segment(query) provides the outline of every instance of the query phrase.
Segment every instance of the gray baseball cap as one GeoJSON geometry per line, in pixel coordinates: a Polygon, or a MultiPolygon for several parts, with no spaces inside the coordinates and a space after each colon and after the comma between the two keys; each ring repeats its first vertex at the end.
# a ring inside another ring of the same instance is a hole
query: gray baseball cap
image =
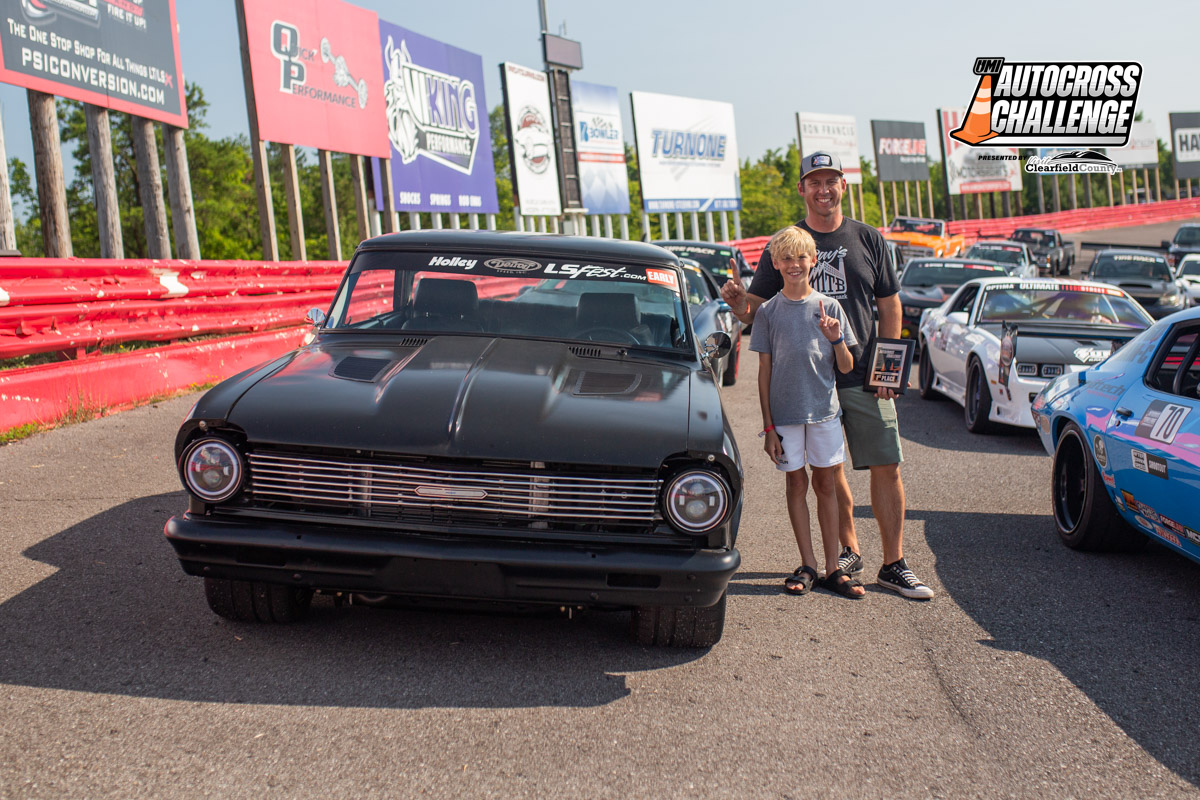
{"type": "Polygon", "coordinates": [[[837,156],[824,151],[817,151],[806,156],[802,159],[800,179],[802,181],[810,173],[819,170],[829,169],[835,171],[839,174],[844,174],[842,168],[840,160],[837,156]]]}

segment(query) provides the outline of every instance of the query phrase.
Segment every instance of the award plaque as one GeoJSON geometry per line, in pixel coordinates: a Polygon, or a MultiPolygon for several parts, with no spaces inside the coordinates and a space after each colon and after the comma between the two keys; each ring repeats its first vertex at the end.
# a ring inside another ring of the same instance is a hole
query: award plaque
{"type": "Polygon", "coordinates": [[[891,389],[897,394],[903,394],[907,388],[912,363],[915,351],[915,340],[878,338],[874,341],[872,349],[865,354],[867,367],[863,387],[864,391],[874,392],[880,389],[891,389]]]}

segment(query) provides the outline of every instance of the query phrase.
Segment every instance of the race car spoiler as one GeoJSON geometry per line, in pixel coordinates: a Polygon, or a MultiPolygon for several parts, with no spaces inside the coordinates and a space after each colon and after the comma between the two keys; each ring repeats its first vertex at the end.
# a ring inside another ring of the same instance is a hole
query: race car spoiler
{"type": "MultiPolygon", "coordinates": [[[[1141,333],[1143,329],[1119,327],[1106,324],[1082,323],[1054,324],[1020,322],[1012,324],[1004,320],[1001,324],[1001,341],[998,374],[1000,384],[1007,387],[1012,364],[1016,361],[1019,338],[1022,333],[1028,337],[1072,339],[1079,340],[1102,340],[1112,342],[1110,354],[1097,351],[1094,359],[1097,363],[1141,333]]],[[[1082,359],[1086,364],[1088,359],[1082,359]]]]}
{"type": "Polygon", "coordinates": [[[1144,250],[1162,252],[1168,249],[1169,243],[1165,242],[1160,245],[1122,243],[1087,242],[1080,242],[1079,247],[1084,250],[1101,250],[1112,249],[1119,250],[1123,249],[1144,250]]]}

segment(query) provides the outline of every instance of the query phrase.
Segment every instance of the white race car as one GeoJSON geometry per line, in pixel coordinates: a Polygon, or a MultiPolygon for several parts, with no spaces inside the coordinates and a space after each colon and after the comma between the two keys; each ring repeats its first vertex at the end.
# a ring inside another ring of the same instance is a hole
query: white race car
{"type": "Polygon", "coordinates": [[[941,306],[923,311],[919,327],[921,358],[919,373],[920,394],[927,401],[947,396],[964,406],[966,428],[976,433],[986,433],[997,423],[1034,428],[1030,407],[1033,396],[1051,380],[1067,371],[1075,372],[1106,359],[1111,352],[1154,321],[1125,291],[1095,282],[997,277],[974,279],[965,283],[941,306]]]}

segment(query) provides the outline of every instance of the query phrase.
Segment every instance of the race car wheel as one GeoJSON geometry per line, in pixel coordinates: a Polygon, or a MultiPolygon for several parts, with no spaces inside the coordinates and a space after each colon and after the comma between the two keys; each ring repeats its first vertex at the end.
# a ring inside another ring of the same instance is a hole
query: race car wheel
{"type": "Polygon", "coordinates": [[[918,381],[919,393],[923,400],[939,400],[943,398],[942,394],[933,388],[934,380],[934,375],[929,350],[929,346],[927,340],[922,340],[921,347],[921,360],[919,368],[918,381]]]}
{"type": "Polygon", "coordinates": [[[227,619],[243,622],[282,623],[296,622],[306,616],[310,608],[313,595],[311,590],[295,587],[240,580],[205,578],[204,583],[206,598],[211,610],[218,615],[227,619]]]}
{"type": "Polygon", "coordinates": [[[740,365],[740,349],[742,341],[742,334],[739,333],[731,354],[722,377],[722,386],[731,386],[735,384],[738,376],[738,372],[740,365]]]}
{"type": "Polygon", "coordinates": [[[987,384],[987,379],[981,364],[978,360],[973,360],[970,367],[964,409],[965,422],[968,430],[973,433],[980,434],[991,432],[994,426],[989,418],[992,406],[991,394],[987,384]]]}
{"type": "Polygon", "coordinates": [[[1093,551],[1133,551],[1144,545],[1147,539],[1127,524],[1116,509],[1106,489],[1100,472],[1080,428],[1069,422],[1059,439],[1055,450],[1052,471],[1052,494],[1053,514],[1059,536],[1065,545],[1073,549],[1093,551]]]}
{"type": "Polygon", "coordinates": [[[726,594],[723,593],[717,603],[707,608],[699,608],[687,606],[643,606],[634,608],[631,617],[631,634],[634,640],[641,645],[692,648],[712,647],[722,638],[726,608],[726,594]]]}

